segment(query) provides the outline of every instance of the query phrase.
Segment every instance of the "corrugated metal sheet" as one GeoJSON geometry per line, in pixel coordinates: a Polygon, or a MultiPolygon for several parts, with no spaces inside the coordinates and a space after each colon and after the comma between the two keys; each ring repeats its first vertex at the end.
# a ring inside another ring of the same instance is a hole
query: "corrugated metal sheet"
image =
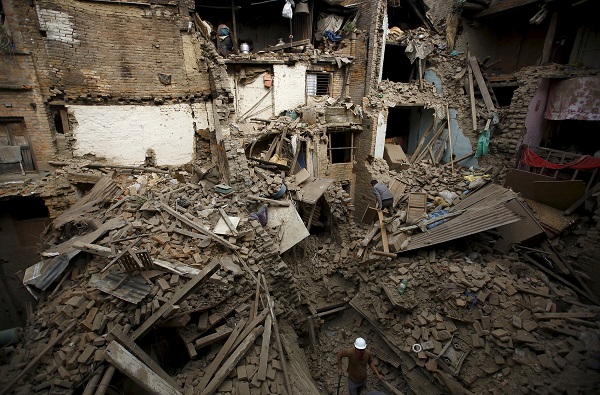
{"type": "Polygon", "coordinates": [[[125,274],[120,274],[110,273],[104,278],[97,272],[90,277],[89,285],[111,295],[128,302],[136,304],[146,297],[151,290],[151,286],[146,283],[145,279],[141,276],[130,277],[125,274]]]}
{"type": "Polygon", "coordinates": [[[517,197],[519,195],[512,191],[499,185],[490,183],[486,185],[464,198],[453,206],[449,211],[452,212],[469,208],[491,207],[502,203],[507,202],[517,197]]]}
{"type": "Polygon", "coordinates": [[[78,218],[78,216],[83,215],[88,211],[93,211],[93,206],[100,202],[111,199],[119,195],[124,191],[115,183],[110,175],[106,175],[101,177],[91,190],[80,200],[59,216],[52,221],[52,226],[54,229],[58,229],[65,224],[78,218]]]}
{"type": "Polygon", "coordinates": [[[509,209],[503,204],[477,210],[475,209],[469,210],[463,214],[431,229],[426,232],[417,234],[412,236],[408,245],[404,252],[422,248],[442,243],[495,228],[504,225],[519,221],[523,218],[509,209]]]}

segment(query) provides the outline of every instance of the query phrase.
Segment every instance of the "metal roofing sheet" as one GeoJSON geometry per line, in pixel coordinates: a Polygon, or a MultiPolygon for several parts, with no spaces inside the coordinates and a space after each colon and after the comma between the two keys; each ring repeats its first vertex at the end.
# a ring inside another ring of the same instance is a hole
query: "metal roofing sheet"
{"type": "Polygon", "coordinates": [[[469,208],[487,207],[491,207],[501,203],[506,202],[515,198],[518,196],[515,192],[496,184],[490,183],[473,192],[454,205],[449,211],[452,212],[469,208]]]}
{"type": "Polygon", "coordinates": [[[413,235],[410,240],[407,247],[403,252],[422,248],[460,238],[508,224],[519,221],[523,218],[502,204],[493,207],[477,210],[473,209],[465,212],[465,213],[431,229],[426,232],[413,235]]]}
{"type": "Polygon", "coordinates": [[[140,276],[131,277],[125,274],[120,274],[110,273],[104,278],[97,272],[90,277],[89,285],[113,296],[131,303],[137,304],[150,292],[151,286],[147,284],[144,278],[140,276]]]}

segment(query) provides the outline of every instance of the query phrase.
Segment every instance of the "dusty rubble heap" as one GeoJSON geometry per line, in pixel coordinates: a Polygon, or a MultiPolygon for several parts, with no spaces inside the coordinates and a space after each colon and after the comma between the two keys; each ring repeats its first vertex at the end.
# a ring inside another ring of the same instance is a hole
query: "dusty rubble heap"
{"type": "Polygon", "coordinates": [[[329,229],[307,238],[280,254],[281,227],[262,226],[247,215],[266,202],[270,210],[292,202],[284,197],[303,190],[304,183],[275,169],[253,167],[250,190],[254,195],[243,196],[216,183],[209,170],[186,174],[98,175],[96,186],[70,209],[55,219],[46,233],[46,261],[64,271],[41,270],[41,275],[28,281],[30,288],[44,298],[26,330],[24,340],[11,354],[10,363],[3,366],[3,376],[18,379],[4,382],[22,393],[91,391],[106,376],[116,385],[126,385],[122,375],[115,376],[113,365],[144,387],[138,375],[127,370],[127,365],[139,363],[164,387],[192,393],[276,393],[296,392],[317,392],[311,378],[331,392],[337,390],[335,352],[360,335],[367,337],[387,384],[370,381],[370,387],[414,393],[472,392],[533,393],[546,390],[584,392],[599,385],[594,359],[600,349],[597,329],[599,308],[579,300],[572,283],[555,284],[549,276],[530,265],[523,249],[503,255],[489,246],[497,235],[483,233],[468,240],[462,249],[436,247],[403,252],[424,229],[419,224],[436,210],[453,208],[447,197],[460,195],[480,179],[468,196],[485,195],[487,178],[484,173],[433,166],[420,161],[407,170],[387,172],[385,164],[377,168],[382,180],[390,184],[399,201],[396,215],[362,227],[349,220],[354,205],[338,183],[326,189],[321,204],[332,216],[316,229],[329,229]],[[416,217],[410,219],[413,194],[424,195],[428,203],[416,217]],[[68,254],[85,250],[89,259],[76,258],[68,265],[59,266],[56,254],[68,254]],[[280,200],[259,197],[271,195],[282,182],[290,187],[280,200]],[[381,223],[386,234],[390,257],[379,252],[385,249],[381,223]],[[407,279],[407,291],[400,295],[397,287],[407,279]],[[147,354],[160,356],[160,366],[147,354]],[[574,376],[580,378],[575,385],[567,381],[574,376]],[[275,301],[271,312],[268,299],[275,301]]]}

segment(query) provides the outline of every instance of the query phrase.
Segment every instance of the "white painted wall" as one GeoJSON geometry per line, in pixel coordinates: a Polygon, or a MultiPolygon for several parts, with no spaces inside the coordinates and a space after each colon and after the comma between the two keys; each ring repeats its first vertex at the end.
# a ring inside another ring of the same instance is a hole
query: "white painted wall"
{"type": "Polygon", "coordinates": [[[299,106],[305,105],[306,101],[306,65],[300,64],[294,66],[280,65],[273,65],[274,76],[273,80],[274,88],[274,110],[276,115],[283,111],[293,109],[299,106]]]}
{"type": "Polygon", "coordinates": [[[374,157],[378,159],[383,158],[386,132],[387,128],[386,118],[381,111],[378,115],[377,122],[376,135],[374,153],[374,157]]]}
{"type": "Polygon", "coordinates": [[[264,82],[263,77],[259,77],[251,83],[246,85],[237,83],[235,75],[230,75],[230,85],[235,87],[235,97],[236,113],[237,117],[244,117],[241,119],[246,119],[254,117],[264,118],[268,118],[274,115],[273,108],[273,91],[264,87],[264,82]]]}
{"type": "Polygon", "coordinates": [[[207,126],[212,125],[205,107],[199,106],[194,112],[195,118],[192,117],[192,107],[188,104],[176,104],[157,106],[135,106],[131,105],[113,106],[84,106],[80,105],[68,106],[68,111],[75,120],[72,131],[75,139],[74,148],[75,157],[90,154],[105,158],[115,164],[128,165],[143,165],[147,149],[151,148],[156,152],[157,165],[180,165],[190,162],[194,156],[194,135],[193,122],[207,126]]]}

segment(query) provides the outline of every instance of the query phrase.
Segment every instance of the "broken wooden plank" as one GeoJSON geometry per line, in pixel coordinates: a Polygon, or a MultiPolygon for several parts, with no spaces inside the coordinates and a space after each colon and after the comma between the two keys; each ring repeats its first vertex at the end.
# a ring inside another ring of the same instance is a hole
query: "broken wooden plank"
{"type": "Polygon", "coordinates": [[[195,341],[194,346],[196,350],[200,349],[214,343],[227,337],[232,333],[232,328],[225,328],[213,334],[205,336],[200,338],[195,341]]]}
{"type": "Polygon", "coordinates": [[[275,335],[277,350],[281,359],[282,370],[284,378],[286,389],[288,394],[292,394],[291,386],[287,369],[287,364],[285,360],[284,350],[282,346],[280,334],[278,328],[276,317],[273,310],[274,302],[271,298],[269,291],[267,282],[265,276],[261,275],[263,281],[268,308],[272,318],[272,323],[275,335]]]}
{"type": "Polygon", "coordinates": [[[151,172],[163,174],[170,174],[170,172],[168,171],[152,168],[132,166],[118,165],[114,165],[99,163],[90,163],[92,164],[83,165],[82,168],[91,168],[96,169],[105,168],[116,169],[133,170],[137,170],[147,172],[151,172]]]}
{"type": "Polygon", "coordinates": [[[269,314],[265,321],[265,328],[262,335],[261,354],[260,352],[259,366],[257,376],[258,381],[265,381],[266,379],[267,365],[269,357],[269,352],[271,336],[272,318],[269,314]]]}
{"type": "Polygon", "coordinates": [[[477,122],[476,107],[476,103],[474,93],[474,86],[473,73],[471,68],[469,64],[470,55],[470,51],[467,51],[467,60],[468,78],[470,106],[472,121],[472,128],[474,131],[477,130],[477,122]]]}
{"type": "Polygon", "coordinates": [[[477,59],[474,55],[469,58],[470,65],[478,85],[480,91],[483,97],[487,110],[491,112],[495,112],[496,110],[492,99],[489,92],[482,73],[479,67],[477,59]]]}
{"type": "Polygon", "coordinates": [[[128,351],[116,341],[112,341],[105,350],[105,358],[114,366],[147,391],[156,395],[182,395],[182,392],[172,386],[157,374],[128,351]]]}
{"type": "Polygon", "coordinates": [[[162,202],[157,201],[158,205],[165,211],[181,221],[183,223],[187,225],[192,228],[197,230],[223,245],[224,246],[234,251],[239,249],[239,247],[231,243],[209,230],[202,227],[181,214],[174,210],[166,204],[162,202]]]}
{"type": "Polygon", "coordinates": [[[114,328],[110,333],[122,346],[134,356],[149,367],[153,371],[174,388],[179,388],[179,387],[173,378],[167,373],[149,356],[139,347],[135,343],[132,339],[127,336],[117,328],[114,328]]]}
{"type": "Polygon", "coordinates": [[[253,195],[249,195],[246,197],[252,200],[260,201],[280,206],[284,206],[286,207],[290,205],[290,201],[288,200],[284,200],[280,201],[253,195]]]}
{"type": "Polygon", "coordinates": [[[73,248],[85,252],[105,257],[109,257],[113,254],[110,248],[95,244],[89,243],[85,243],[78,241],[73,244],[73,248]]]}
{"type": "Polygon", "coordinates": [[[131,335],[135,339],[142,336],[174,305],[178,303],[193,291],[198,286],[202,283],[208,280],[208,277],[218,270],[220,266],[220,258],[215,258],[192,279],[186,283],[183,287],[178,290],[168,302],[164,304],[131,335]]]}
{"type": "Polygon", "coordinates": [[[259,326],[246,336],[241,343],[223,365],[218,372],[201,393],[204,395],[211,395],[216,392],[220,385],[236,366],[239,362],[246,354],[253,345],[257,337],[262,333],[264,328],[263,326],[259,326]]]}
{"type": "Polygon", "coordinates": [[[571,214],[582,204],[591,196],[597,192],[600,191],[600,183],[594,186],[594,187],[590,189],[579,199],[564,212],[565,215],[569,215],[571,214]]]}
{"type": "Polygon", "coordinates": [[[238,346],[244,338],[246,338],[251,331],[265,320],[267,315],[269,314],[269,310],[267,306],[253,321],[251,321],[236,340],[233,345],[232,348],[237,348],[238,346]]]}
{"type": "Polygon", "coordinates": [[[305,40],[294,41],[290,43],[281,44],[264,48],[263,51],[268,52],[280,50],[297,46],[304,46],[310,44],[310,40],[309,39],[305,39],[305,40]]]}
{"type": "Polygon", "coordinates": [[[230,231],[233,236],[238,236],[238,233],[235,226],[231,221],[229,217],[225,212],[223,208],[219,207],[218,210],[221,216],[225,222],[230,231]]]}
{"type": "Polygon", "coordinates": [[[380,226],[381,233],[382,237],[383,247],[385,253],[389,253],[389,247],[387,235],[387,231],[385,225],[382,211],[378,209],[378,214],[380,226]]]}
{"type": "Polygon", "coordinates": [[[142,238],[143,237],[137,237],[134,241],[127,246],[112,259],[101,271],[101,272],[105,272],[107,270],[113,265],[122,257],[126,254],[130,253],[131,249],[139,243],[141,242],[142,238]]]}
{"type": "Polygon", "coordinates": [[[226,341],[215,358],[211,363],[206,369],[202,378],[199,384],[200,391],[206,387],[213,375],[218,369],[221,363],[229,353],[234,343],[244,328],[246,324],[246,320],[243,319],[238,322],[226,341]]]}
{"type": "Polygon", "coordinates": [[[45,347],[29,362],[11,382],[7,384],[5,388],[0,392],[0,395],[4,395],[9,393],[13,386],[17,384],[19,380],[33,368],[34,368],[43,357],[59,342],[78,324],[78,320],[74,320],[71,324],[68,325],[66,329],[53,339],[51,339],[45,347]]]}
{"type": "Polygon", "coordinates": [[[564,313],[534,313],[533,316],[536,320],[548,320],[553,319],[574,318],[578,318],[582,319],[589,318],[595,318],[597,314],[594,312],[566,312],[564,313]]]}

